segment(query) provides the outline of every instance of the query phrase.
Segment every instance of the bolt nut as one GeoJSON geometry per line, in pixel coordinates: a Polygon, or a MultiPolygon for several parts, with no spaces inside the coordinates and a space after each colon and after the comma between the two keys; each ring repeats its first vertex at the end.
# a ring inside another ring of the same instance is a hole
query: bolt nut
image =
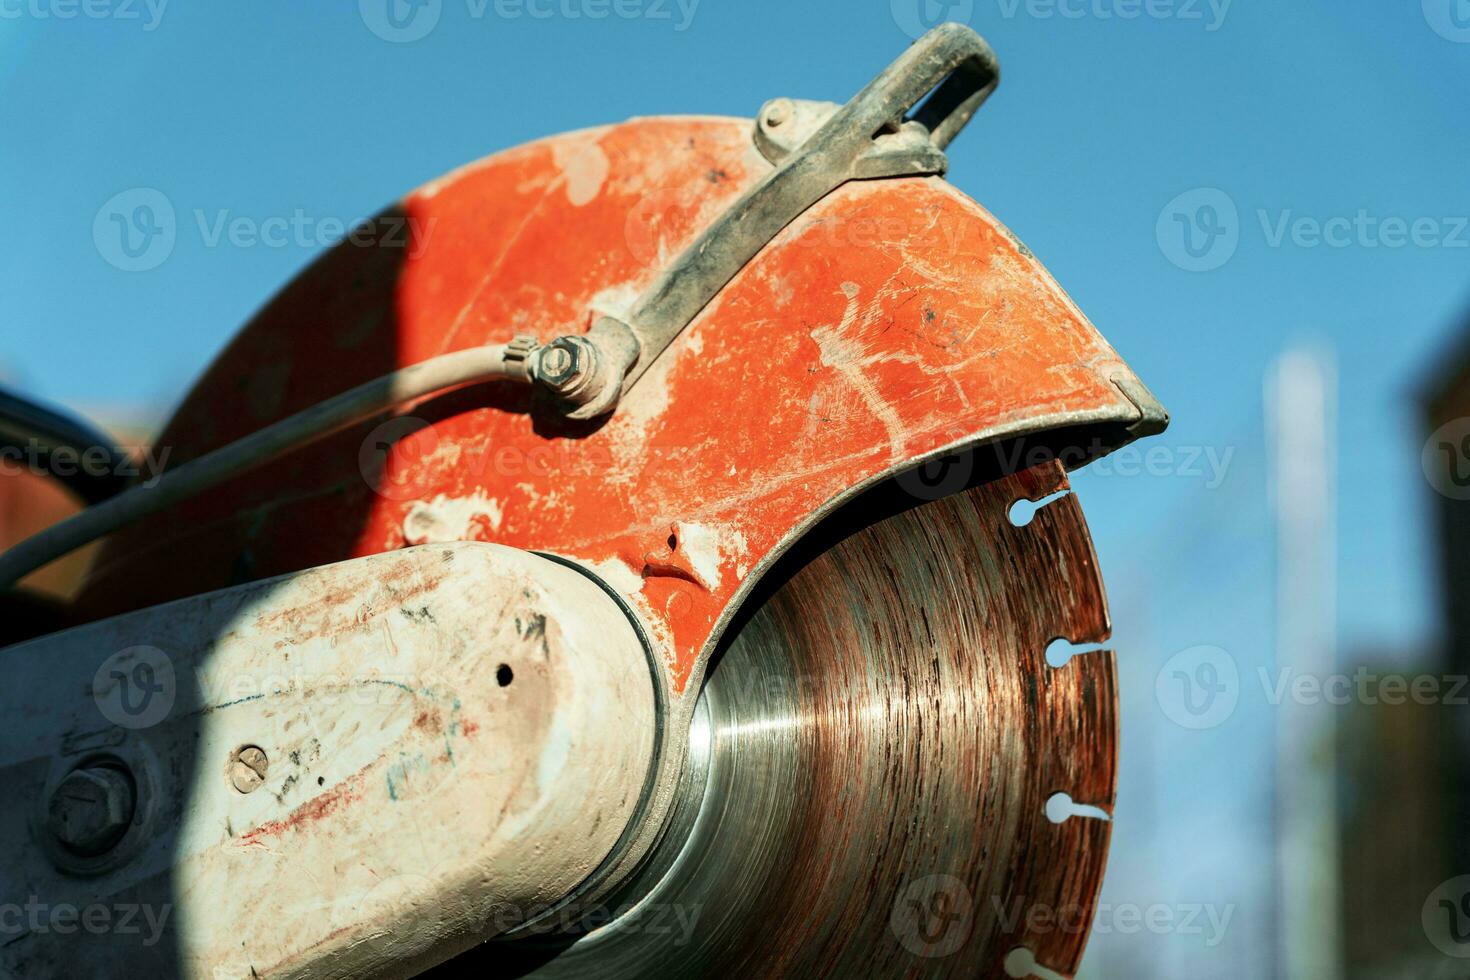
{"type": "Polygon", "coordinates": [[[536,376],[540,382],[558,394],[568,394],[580,386],[591,372],[593,361],[591,351],[583,346],[587,343],[577,338],[564,337],[556,340],[542,350],[536,368],[536,376]]]}
{"type": "Polygon", "coordinates": [[[136,806],[136,791],[131,775],[117,766],[103,765],[78,769],[67,775],[57,787],[48,803],[47,826],[53,837],[68,850],[79,856],[92,857],[108,852],[121,841],[132,823],[136,806]]]}
{"type": "Polygon", "coordinates": [[[542,364],[543,377],[551,380],[563,377],[575,371],[577,358],[575,352],[565,347],[553,346],[543,355],[542,364]]]}
{"type": "Polygon", "coordinates": [[[239,749],[232,758],[229,769],[229,777],[232,785],[239,793],[246,794],[252,792],[264,783],[268,770],[269,762],[265,752],[257,746],[251,745],[239,749]]]}

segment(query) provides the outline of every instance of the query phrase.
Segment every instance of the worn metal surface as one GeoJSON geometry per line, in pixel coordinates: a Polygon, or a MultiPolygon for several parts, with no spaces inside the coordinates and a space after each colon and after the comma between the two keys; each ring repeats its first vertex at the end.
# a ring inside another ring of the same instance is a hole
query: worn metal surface
{"type": "Polygon", "coordinates": [[[0,809],[1,976],[349,977],[407,976],[516,923],[504,909],[545,909],[574,891],[614,851],[649,792],[658,730],[654,670],[636,628],[600,585],[582,572],[541,557],[485,543],[414,548],[316,569],[135,613],[5,649],[0,776],[15,804],[0,809]],[[64,846],[47,803],[78,778],[67,774],[100,766],[126,772],[137,793],[129,827],[116,846],[98,851],[88,830],[81,848],[64,846]]]}
{"type": "MultiPolygon", "coordinates": [[[[676,337],[775,235],[840,185],[855,179],[943,173],[947,165],[943,151],[999,83],[999,64],[992,49],[972,29],[951,22],[926,33],[849,101],[830,115],[800,145],[789,148],[772,169],[742,193],[670,263],[621,318],[639,340],[640,356],[627,372],[625,388],[636,383],[676,337]],[[904,119],[937,85],[938,91],[917,115],[926,121],[904,119]]],[[[768,126],[771,110],[765,106],[753,131],[758,146],[768,126]]],[[[770,146],[761,149],[771,159],[770,146]]]]}
{"type": "MultiPolygon", "coordinates": [[[[660,642],[672,692],[684,692],[738,596],[810,521],[862,486],[960,446],[1058,426],[1139,423],[1144,413],[1118,386],[1137,381],[1030,253],[988,214],[941,179],[919,178],[848,184],[819,203],[759,254],[675,342],[609,421],[585,427],[539,416],[527,392],[492,383],[405,407],[400,428],[364,425],[118,536],[100,559],[83,603],[97,616],[240,581],[427,541],[475,539],[564,554],[587,562],[641,609],[660,642]]],[[[490,158],[422,189],[402,205],[427,237],[402,257],[343,245],[284,291],[221,356],[160,437],[182,460],[398,364],[531,331],[547,340],[636,295],[703,226],[769,166],[750,143],[748,121],[654,119],[556,137],[490,158]]]]}
{"type": "Polygon", "coordinates": [[[1006,514],[1016,499],[1045,497],[1065,488],[1064,475],[1052,464],[893,517],[841,541],[800,569],[746,622],[711,669],[694,722],[688,763],[666,834],[643,869],[601,908],[559,935],[485,947],[449,965],[454,972],[547,977],[1002,977],[1020,947],[1052,971],[1069,977],[1078,964],[1093,913],[1111,824],[1078,815],[1056,824],[1046,816],[1047,801],[1058,791],[1110,814],[1113,803],[1117,705],[1111,652],[1087,652],[1054,669],[1044,660],[1048,643],[1061,636],[1081,643],[1106,640],[1109,619],[1081,508],[1070,494],[1043,507],[1025,527],[1013,527],[1006,514]]]}

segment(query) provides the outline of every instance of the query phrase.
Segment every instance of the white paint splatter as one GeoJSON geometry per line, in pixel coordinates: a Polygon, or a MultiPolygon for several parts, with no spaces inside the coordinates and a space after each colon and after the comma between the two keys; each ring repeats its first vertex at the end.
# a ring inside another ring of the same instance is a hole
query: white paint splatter
{"type": "Polygon", "coordinates": [[[745,556],[749,549],[744,535],[735,528],[679,522],[675,526],[679,550],[683,552],[692,571],[706,589],[712,590],[720,584],[722,577],[722,567],[730,563],[732,559],[745,556]]]}
{"type": "Polygon", "coordinates": [[[702,585],[708,590],[712,590],[720,584],[721,543],[713,529],[701,525],[680,522],[676,526],[679,547],[684,553],[691,568],[702,585]]]}
{"type": "Polygon", "coordinates": [[[595,138],[582,140],[566,139],[552,143],[553,161],[565,179],[567,199],[572,205],[580,207],[597,198],[609,174],[610,161],[595,138]]]}
{"type": "Polygon", "coordinates": [[[503,521],[503,504],[496,499],[477,494],[464,498],[450,498],[442,494],[429,501],[415,501],[403,521],[403,536],[409,545],[441,543],[474,539],[475,522],[481,518],[487,520],[493,530],[499,530],[503,521]]]}

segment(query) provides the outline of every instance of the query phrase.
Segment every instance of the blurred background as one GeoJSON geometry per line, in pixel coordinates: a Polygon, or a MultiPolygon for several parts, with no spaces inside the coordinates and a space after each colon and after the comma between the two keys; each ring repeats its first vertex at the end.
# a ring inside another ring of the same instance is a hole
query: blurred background
{"type": "MultiPolygon", "coordinates": [[[[1454,0],[1349,5],[1322,0],[858,0],[800,4],[727,0],[380,0],[222,5],[146,0],[0,0],[0,218],[13,231],[3,275],[0,381],[84,413],[139,447],[250,313],[352,224],[415,186],[482,155],[556,132],[648,114],[749,114],[775,94],[843,101],[929,25],[955,19],[979,29],[1001,56],[1004,84],[951,153],[950,181],[994,212],[1026,242],[1172,412],[1170,431],[1076,475],[1112,599],[1123,696],[1122,772],[1111,861],[1084,977],[1464,977],[1470,942],[1470,776],[1470,688],[1470,181],[1470,2],[1454,0]]],[[[0,532],[42,520],[53,503],[0,493],[0,532]]],[[[54,570],[45,587],[65,592],[66,572],[54,570]]]]}

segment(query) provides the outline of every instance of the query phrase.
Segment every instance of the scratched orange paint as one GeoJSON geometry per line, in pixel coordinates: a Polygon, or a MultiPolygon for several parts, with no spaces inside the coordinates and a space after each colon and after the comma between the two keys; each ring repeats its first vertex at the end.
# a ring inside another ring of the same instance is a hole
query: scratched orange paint
{"type": "MultiPolygon", "coordinates": [[[[479,386],[402,408],[429,428],[375,447],[370,423],[294,454],[122,535],[107,547],[84,601],[96,616],[316,565],[453,536],[556,552],[592,563],[640,606],[663,644],[675,691],[683,689],[720,616],[763,559],[789,545],[795,528],[827,503],[866,480],[986,429],[1034,418],[1127,405],[1108,377],[1127,369],[1033,257],[986,212],[936,177],[849,183],[813,208],[756,257],[661,357],[606,424],[576,428],[533,411],[528,391],[506,384],[479,386]]],[[[418,233],[408,249],[343,245],[318,262],[264,309],[211,368],[160,438],[176,463],[376,376],[444,352],[531,334],[542,340],[586,329],[594,312],[618,313],[698,231],[769,168],[750,145],[748,121],[655,118],[550,138],[473,164],[410,195],[393,214],[418,233]]]]}

